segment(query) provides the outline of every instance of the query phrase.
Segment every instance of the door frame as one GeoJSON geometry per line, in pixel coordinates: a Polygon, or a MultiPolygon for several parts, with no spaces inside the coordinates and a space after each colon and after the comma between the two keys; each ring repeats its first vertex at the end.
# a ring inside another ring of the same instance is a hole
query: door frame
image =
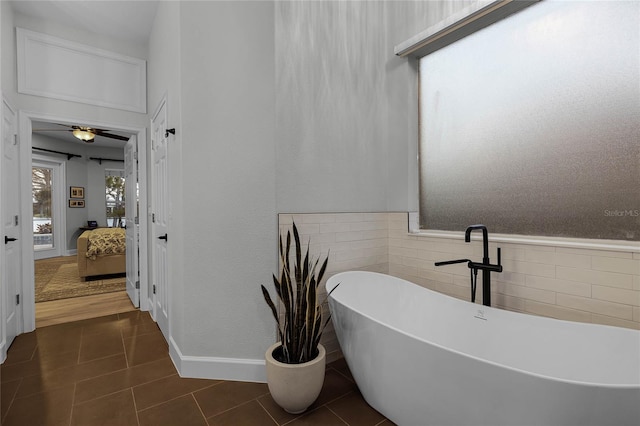
{"type": "MultiPolygon", "coordinates": [[[[137,127],[120,123],[98,121],[81,119],[83,123],[89,126],[99,128],[107,128],[135,133],[138,141],[138,180],[140,191],[140,211],[139,224],[140,240],[139,247],[140,291],[147,291],[148,285],[148,253],[147,242],[148,222],[147,149],[147,127],[137,127]]],[[[31,193],[32,129],[32,121],[45,121],[73,125],[77,123],[77,118],[20,110],[18,114],[18,132],[20,144],[20,175],[19,180],[22,193],[31,193]]],[[[19,332],[27,332],[35,330],[35,302],[33,242],[23,238],[21,248],[23,254],[22,287],[22,320],[23,328],[19,332]]],[[[25,235],[30,235],[32,224],[32,209],[30,197],[24,197],[21,202],[22,222],[21,232],[25,235]]],[[[140,301],[140,310],[149,310],[148,303],[140,301]]]]}
{"type": "MultiPolygon", "coordinates": [[[[54,256],[47,256],[42,258],[61,256],[65,255],[67,251],[66,236],[66,221],[62,219],[65,215],[65,209],[66,192],[65,188],[66,176],[66,166],[65,162],[54,158],[45,156],[41,154],[32,154],[32,159],[31,163],[33,168],[34,162],[38,165],[42,165],[46,167],[52,167],[54,171],[53,185],[55,185],[54,190],[51,194],[52,204],[52,213],[54,216],[53,224],[54,234],[54,247],[51,251],[55,250],[54,256]]],[[[34,259],[36,257],[34,248],[34,259]]]]}

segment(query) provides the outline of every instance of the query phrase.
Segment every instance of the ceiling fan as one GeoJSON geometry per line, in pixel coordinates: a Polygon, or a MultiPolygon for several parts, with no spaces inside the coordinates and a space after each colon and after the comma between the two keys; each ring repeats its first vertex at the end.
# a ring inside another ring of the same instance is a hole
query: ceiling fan
{"type": "Polygon", "coordinates": [[[71,132],[75,137],[87,143],[93,143],[96,136],[104,137],[124,141],[128,141],[129,137],[108,133],[108,130],[101,129],[85,126],[68,125],[56,123],[51,123],[59,126],[68,127],[65,129],[34,129],[33,132],[65,131],[71,132]]]}

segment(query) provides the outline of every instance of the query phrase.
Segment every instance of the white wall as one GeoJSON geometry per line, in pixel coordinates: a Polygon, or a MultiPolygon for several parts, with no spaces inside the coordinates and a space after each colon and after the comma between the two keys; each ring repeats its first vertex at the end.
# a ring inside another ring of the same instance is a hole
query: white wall
{"type": "Polygon", "coordinates": [[[259,284],[269,282],[276,263],[277,218],[275,204],[275,175],[274,108],[275,99],[274,72],[274,5],[270,2],[190,2],[181,4],[181,62],[183,186],[184,216],[184,276],[181,284],[184,300],[184,334],[183,350],[188,354],[212,354],[219,357],[263,359],[265,350],[273,340],[274,332],[268,309],[261,296],[259,284]]]}
{"type": "Polygon", "coordinates": [[[2,53],[0,60],[1,75],[0,86],[5,97],[12,103],[14,99],[11,88],[15,86],[12,82],[15,77],[15,59],[4,52],[12,52],[13,50],[11,43],[15,43],[14,33],[13,29],[14,23],[14,19],[13,12],[9,3],[5,1],[0,1],[0,18],[1,22],[0,33],[0,46],[2,53]]]}
{"type": "Polygon", "coordinates": [[[338,2],[323,1],[319,2],[276,2],[277,154],[277,199],[279,212],[311,212],[416,210],[417,206],[417,66],[415,61],[397,58],[393,53],[394,46],[468,5],[471,1],[448,2],[400,1],[372,2],[338,2]]]}
{"type": "Polygon", "coordinates": [[[176,137],[171,139],[169,155],[169,179],[172,190],[169,215],[170,251],[171,302],[171,336],[183,355],[211,359],[223,357],[262,360],[265,349],[274,341],[274,328],[258,285],[269,281],[276,264],[277,219],[275,205],[274,81],[273,4],[268,2],[160,2],[149,47],[149,111],[153,111],[162,97],[167,93],[169,124],[176,127],[176,137]]]}
{"type": "Polygon", "coordinates": [[[387,157],[389,150],[389,133],[386,72],[384,64],[389,56],[383,3],[375,2],[276,2],[277,129],[276,134],[278,162],[277,177],[278,210],[285,212],[386,211],[390,179],[387,157]]]}

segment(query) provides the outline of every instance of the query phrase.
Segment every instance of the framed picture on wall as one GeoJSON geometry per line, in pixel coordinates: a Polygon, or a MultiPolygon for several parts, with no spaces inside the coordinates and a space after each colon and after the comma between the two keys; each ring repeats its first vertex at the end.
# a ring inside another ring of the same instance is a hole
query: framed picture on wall
{"type": "Polygon", "coordinates": [[[70,198],[75,199],[84,199],[84,187],[79,187],[71,186],[70,189],[70,198]]]}
{"type": "Polygon", "coordinates": [[[76,200],[70,199],[69,202],[69,207],[72,208],[84,208],[85,206],[85,201],[83,200],[76,200]]]}

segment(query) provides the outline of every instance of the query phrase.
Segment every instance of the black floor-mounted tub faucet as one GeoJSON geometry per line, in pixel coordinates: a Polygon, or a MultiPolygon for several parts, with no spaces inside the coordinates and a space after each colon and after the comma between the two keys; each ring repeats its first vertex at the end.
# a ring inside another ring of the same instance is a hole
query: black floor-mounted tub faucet
{"type": "Polygon", "coordinates": [[[471,272],[471,301],[475,302],[477,275],[478,270],[482,270],[483,298],[483,305],[487,306],[491,306],[491,271],[502,273],[501,256],[501,250],[498,246],[497,251],[498,261],[496,265],[490,264],[488,238],[488,232],[486,226],[481,224],[468,226],[465,231],[465,242],[469,243],[471,240],[471,232],[475,230],[482,230],[483,254],[483,258],[482,263],[474,262],[468,259],[460,259],[440,262],[436,262],[434,266],[441,266],[460,263],[466,263],[471,272]]]}

